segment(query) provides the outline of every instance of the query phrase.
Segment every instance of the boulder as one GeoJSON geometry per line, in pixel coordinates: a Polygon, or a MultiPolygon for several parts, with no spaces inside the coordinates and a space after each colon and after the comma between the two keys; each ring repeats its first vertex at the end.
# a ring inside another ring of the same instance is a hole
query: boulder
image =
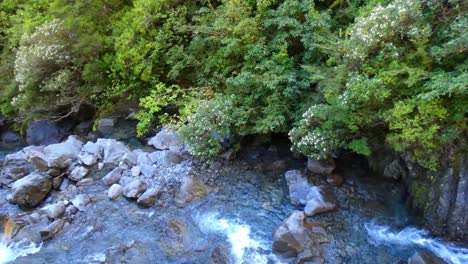
{"type": "Polygon", "coordinates": [[[88,174],[89,170],[84,167],[80,166],[77,166],[71,171],[68,177],[70,179],[74,181],[79,181],[83,179],[88,174]]]}
{"type": "Polygon", "coordinates": [[[39,170],[41,171],[45,171],[49,168],[48,164],[48,160],[44,152],[44,147],[42,146],[27,146],[29,147],[25,147],[22,151],[24,158],[28,160],[31,164],[39,170]]]}
{"type": "Polygon", "coordinates": [[[20,179],[13,183],[11,193],[11,201],[21,206],[30,208],[35,207],[41,203],[46,197],[50,191],[52,187],[52,180],[49,176],[33,172],[27,176],[20,179]]]}
{"type": "Polygon", "coordinates": [[[34,170],[33,166],[25,159],[22,151],[6,155],[3,161],[3,165],[0,168],[0,185],[8,185],[12,182],[22,178],[30,173],[34,170]]]}
{"type": "Polygon", "coordinates": [[[408,264],[448,264],[448,263],[433,254],[428,252],[418,251],[413,256],[408,259],[408,264]]]}
{"type": "Polygon", "coordinates": [[[116,121],[114,118],[103,118],[97,121],[97,131],[98,131],[105,135],[108,135],[112,133],[114,125],[115,125],[116,121]]]}
{"type": "Polygon", "coordinates": [[[313,173],[320,174],[331,174],[335,168],[335,163],[333,159],[331,158],[327,160],[317,160],[310,158],[308,158],[307,163],[307,169],[313,173]]]}
{"type": "Polygon", "coordinates": [[[86,206],[91,202],[91,201],[90,197],[86,194],[77,194],[79,195],[75,196],[71,202],[79,211],[84,211],[86,206]]]}
{"type": "Polygon", "coordinates": [[[123,156],[128,153],[131,152],[129,148],[122,143],[114,139],[103,139],[101,138],[97,140],[96,144],[97,144],[102,147],[103,151],[103,163],[107,163],[106,164],[110,163],[119,164],[122,159],[123,156]]]}
{"type": "Polygon", "coordinates": [[[61,143],[49,145],[44,148],[44,153],[47,159],[48,167],[59,168],[65,168],[69,166],[73,160],[77,158],[81,150],[83,143],[75,137],[70,135],[66,141],[61,143]]]}
{"type": "Polygon", "coordinates": [[[305,205],[307,202],[307,195],[312,185],[308,183],[307,177],[299,170],[290,170],[285,173],[285,177],[288,185],[290,199],[292,204],[299,205],[305,205]]]}
{"type": "Polygon", "coordinates": [[[151,207],[155,202],[158,197],[159,197],[160,193],[160,189],[156,187],[155,189],[154,187],[148,189],[138,198],[137,203],[142,206],[147,207],[151,207]]]}
{"type": "Polygon", "coordinates": [[[313,216],[317,214],[322,213],[333,211],[336,207],[336,198],[331,191],[320,187],[315,186],[310,189],[307,195],[307,203],[304,209],[305,214],[308,216],[313,216]]]}
{"type": "Polygon", "coordinates": [[[165,127],[158,133],[148,141],[148,145],[152,145],[157,149],[163,150],[172,148],[182,148],[183,144],[180,138],[175,129],[175,128],[167,126],[168,127],[165,127]]]}
{"type": "Polygon", "coordinates": [[[83,147],[79,155],[78,156],[80,162],[88,166],[91,166],[97,163],[98,160],[102,158],[102,147],[99,145],[95,143],[88,141],[83,147]]]}
{"type": "Polygon", "coordinates": [[[125,185],[122,192],[124,196],[128,198],[135,199],[139,197],[143,192],[145,192],[147,186],[146,181],[145,181],[141,179],[135,179],[125,185]]]}
{"type": "Polygon", "coordinates": [[[44,241],[45,240],[49,240],[53,238],[56,234],[60,233],[63,228],[65,224],[65,220],[61,219],[57,219],[51,223],[45,228],[40,231],[40,234],[44,241]]]}
{"type": "Polygon", "coordinates": [[[210,191],[208,186],[201,180],[197,178],[196,178],[192,175],[187,175],[183,178],[181,187],[176,199],[177,203],[182,204],[184,204],[192,201],[196,199],[207,195],[210,191]]]}
{"type": "Polygon", "coordinates": [[[115,168],[102,178],[102,181],[107,185],[111,185],[115,183],[119,182],[120,179],[122,175],[122,168],[118,167],[116,168],[115,168]]]}
{"type": "Polygon", "coordinates": [[[47,216],[51,219],[55,219],[58,218],[64,214],[65,212],[66,207],[64,203],[62,202],[58,202],[47,206],[46,208],[46,212],[47,216]]]}
{"type": "Polygon", "coordinates": [[[181,162],[182,158],[179,153],[176,152],[171,150],[165,150],[161,151],[156,151],[149,154],[148,153],[148,158],[154,163],[158,165],[164,166],[168,166],[172,164],[178,164],[181,162]]]}
{"type": "Polygon", "coordinates": [[[154,166],[146,164],[141,164],[140,167],[141,174],[145,177],[149,178],[154,176],[156,172],[157,169],[154,166]]]}
{"type": "Polygon", "coordinates": [[[141,171],[141,167],[139,166],[135,166],[131,168],[131,174],[134,178],[135,177],[139,176],[141,171]]]}
{"type": "Polygon", "coordinates": [[[108,197],[113,200],[117,198],[122,194],[123,188],[121,185],[117,184],[114,184],[109,188],[108,193],[108,197]]]}
{"type": "Polygon", "coordinates": [[[136,164],[137,162],[137,156],[132,152],[126,152],[123,157],[121,162],[129,166],[132,166],[136,164]]]}
{"type": "Polygon", "coordinates": [[[59,129],[57,125],[48,121],[43,120],[39,121],[30,121],[27,123],[26,138],[26,142],[30,145],[47,145],[57,143],[61,141],[64,137],[64,133],[59,129]]]}
{"type": "Polygon", "coordinates": [[[274,231],[273,242],[273,250],[286,258],[296,257],[303,258],[315,258],[320,259],[322,256],[322,252],[320,252],[320,245],[332,242],[331,241],[331,237],[327,234],[324,226],[314,223],[307,223],[305,214],[301,211],[295,211],[274,231]],[[304,251],[310,251],[305,253],[301,255],[304,251]]]}

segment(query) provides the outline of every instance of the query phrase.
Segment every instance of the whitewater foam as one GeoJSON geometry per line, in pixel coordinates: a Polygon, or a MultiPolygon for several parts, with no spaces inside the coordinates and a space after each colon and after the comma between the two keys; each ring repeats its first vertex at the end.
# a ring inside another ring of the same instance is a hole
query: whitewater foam
{"type": "Polygon", "coordinates": [[[26,255],[34,254],[40,251],[42,244],[37,244],[23,240],[24,241],[16,242],[11,242],[7,244],[0,242],[0,264],[5,264],[13,261],[19,257],[28,256],[26,255]]]}
{"type": "Polygon", "coordinates": [[[253,263],[264,264],[273,262],[280,263],[274,254],[266,253],[268,249],[267,243],[252,237],[250,226],[243,224],[237,219],[235,221],[221,218],[217,213],[207,213],[197,217],[198,219],[199,226],[202,232],[207,233],[214,233],[222,235],[226,237],[231,246],[231,254],[235,259],[236,263],[253,263]]]}
{"type": "Polygon", "coordinates": [[[426,249],[430,251],[434,254],[448,262],[454,264],[461,264],[468,263],[468,249],[463,247],[456,246],[438,239],[430,238],[427,231],[411,227],[407,227],[400,231],[393,231],[390,227],[371,223],[367,223],[365,227],[369,235],[369,241],[377,245],[386,244],[390,244],[406,246],[414,246],[426,249]]]}

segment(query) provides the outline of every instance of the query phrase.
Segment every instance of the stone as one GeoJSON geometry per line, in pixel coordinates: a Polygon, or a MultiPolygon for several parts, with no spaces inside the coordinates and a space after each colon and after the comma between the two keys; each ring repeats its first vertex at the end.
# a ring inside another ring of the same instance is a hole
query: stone
{"type": "Polygon", "coordinates": [[[102,178],[102,181],[107,185],[111,185],[115,183],[119,182],[120,179],[122,175],[122,171],[123,171],[120,167],[116,167],[118,168],[115,168],[102,178]]]}
{"type": "Polygon", "coordinates": [[[307,195],[307,199],[308,201],[304,209],[305,214],[310,217],[318,214],[332,211],[336,209],[336,198],[332,192],[316,186],[312,187],[307,195]]]}
{"type": "Polygon", "coordinates": [[[32,172],[35,168],[25,158],[22,151],[6,155],[3,161],[3,164],[0,164],[0,184],[6,185],[10,185],[10,183],[17,180],[22,178],[32,172]]]}
{"type": "Polygon", "coordinates": [[[180,138],[175,129],[175,128],[168,126],[166,126],[158,133],[148,141],[148,145],[152,145],[153,146],[157,149],[164,150],[172,148],[170,147],[182,148],[183,144],[180,138]]]}
{"type": "Polygon", "coordinates": [[[307,195],[312,185],[308,183],[307,177],[299,170],[290,170],[285,173],[285,176],[289,191],[289,196],[292,204],[297,205],[305,205],[307,202],[307,195]]]}
{"type": "Polygon", "coordinates": [[[122,143],[114,139],[103,139],[101,138],[97,140],[96,144],[97,144],[102,147],[103,151],[103,163],[108,164],[108,163],[119,164],[125,154],[131,152],[129,148],[122,143]]]}
{"type": "Polygon", "coordinates": [[[47,206],[46,208],[46,212],[47,216],[51,219],[55,219],[61,217],[65,212],[66,207],[63,202],[58,202],[47,206]]]}
{"type": "Polygon", "coordinates": [[[103,118],[97,121],[97,130],[105,135],[108,135],[112,133],[114,125],[115,125],[116,121],[114,118],[103,118]]]}
{"type": "Polygon", "coordinates": [[[0,134],[0,143],[4,145],[5,146],[16,146],[20,144],[20,141],[21,137],[16,133],[12,131],[8,131],[8,130],[0,134]]]}
{"type": "Polygon", "coordinates": [[[139,176],[141,171],[141,167],[139,166],[135,166],[131,168],[131,175],[135,177],[139,176]]]}
{"type": "Polygon", "coordinates": [[[208,186],[201,180],[197,178],[196,178],[192,175],[186,175],[182,180],[182,184],[179,192],[176,199],[176,202],[181,205],[192,201],[201,197],[206,196],[209,192],[210,190],[208,186]]]}
{"type": "Polygon", "coordinates": [[[104,165],[104,163],[98,163],[97,167],[98,171],[101,171],[103,169],[104,165]]]}
{"type": "Polygon", "coordinates": [[[53,189],[58,190],[62,184],[63,180],[63,177],[56,177],[52,179],[52,185],[53,189]]]}
{"type": "Polygon", "coordinates": [[[160,193],[160,189],[158,188],[153,188],[155,187],[147,189],[139,198],[138,197],[137,203],[142,206],[146,207],[150,207],[154,204],[156,200],[159,197],[160,193]]]}
{"type": "Polygon", "coordinates": [[[119,183],[121,186],[125,186],[129,183],[134,180],[134,178],[127,176],[122,176],[120,180],[119,179],[119,183]]]}
{"type": "Polygon", "coordinates": [[[156,151],[149,154],[148,153],[148,158],[154,163],[158,165],[164,166],[168,166],[172,164],[178,164],[181,162],[182,158],[177,152],[169,150],[164,150],[162,151],[156,151]]]}
{"type": "Polygon", "coordinates": [[[146,164],[142,164],[141,166],[140,164],[141,173],[143,176],[149,178],[154,176],[156,172],[157,169],[151,165],[146,164]]]}
{"type": "Polygon", "coordinates": [[[408,264],[448,264],[448,263],[433,254],[428,252],[418,251],[413,255],[413,256],[408,259],[408,264]]]}
{"type": "Polygon", "coordinates": [[[148,157],[148,153],[141,150],[142,149],[138,149],[133,151],[133,152],[137,157],[137,164],[138,166],[147,165],[151,165],[152,163],[152,162],[148,157]]]}
{"type": "Polygon", "coordinates": [[[124,196],[131,199],[135,199],[139,197],[146,189],[147,185],[145,181],[141,179],[135,179],[125,185],[122,192],[124,196]]]}
{"type": "Polygon", "coordinates": [[[382,176],[389,179],[399,180],[404,174],[407,174],[404,171],[403,165],[402,165],[400,160],[399,159],[395,159],[386,166],[385,167],[382,176]]]}
{"type": "Polygon", "coordinates": [[[223,245],[216,246],[212,251],[210,256],[210,260],[212,264],[226,264],[235,263],[231,256],[230,251],[228,246],[221,244],[223,245]]]}
{"type": "Polygon", "coordinates": [[[340,186],[344,183],[344,179],[340,174],[336,173],[332,173],[331,175],[327,176],[327,179],[326,179],[328,183],[334,186],[340,186]]]}
{"type": "Polygon", "coordinates": [[[77,139],[73,136],[70,136],[65,142],[49,145],[44,148],[44,153],[47,159],[48,167],[61,168],[65,168],[69,166],[74,159],[76,159],[81,150],[82,146],[82,142],[77,139]]]}
{"type": "Polygon", "coordinates": [[[44,241],[45,240],[49,240],[51,239],[63,229],[65,222],[65,220],[63,219],[57,219],[51,223],[45,228],[40,231],[40,234],[44,241]]]}
{"type": "Polygon", "coordinates": [[[117,184],[113,184],[108,190],[108,197],[113,200],[117,198],[122,195],[123,187],[121,185],[117,184]]]}
{"type": "Polygon", "coordinates": [[[51,190],[52,186],[52,179],[48,175],[44,175],[34,172],[27,176],[20,179],[13,183],[11,193],[12,201],[20,206],[30,208],[36,207],[38,205],[43,201],[51,190]]]}
{"type": "Polygon", "coordinates": [[[88,166],[91,166],[97,163],[98,160],[102,158],[102,147],[99,145],[95,143],[88,141],[83,147],[80,152],[78,156],[79,161],[84,164],[88,166]]]}
{"type": "Polygon", "coordinates": [[[26,142],[30,145],[36,145],[34,146],[43,145],[47,145],[57,143],[63,139],[64,135],[57,126],[58,125],[48,121],[43,120],[39,121],[30,121],[27,123],[26,138],[26,142]]]}
{"type": "Polygon", "coordinates": [[[77,185],[78,187],[90,185],[94,183],[94,180],[91,178],[85,178],[76,183],[76,187],[77,185]]]}
{"type": "Polygon", "coordinates": [[[71,202],[79,211],[84,211],[86,207],[91,201],[90,197],[86,194],[77,194],[79,195],[75,196],[71,202]]]}
{"type": "Polygon", "coordinates": [[[24,158],[28,160],[34,167],[40,171],[44,171],[48,170],[48,160],[44,152],[44,147],[40,146],[30,146],[28,147],[27,147],[22,150],[24,158]]]}
{"type": "Polygon", "coordinates": [[[308,158],[307,163],[307,169],[313,173],[320,174],[331,174],[335,168],[335,163],[333,159],[331,158],[327,160],[317,160],[310,158],[308,158]]]}
{"type": "Polygon", "coordinates": [[[122,158],[122,161],[123,163],[129,165],[127,166],[132,166],[136,164],[137,162],[137,156],[132,152],[126,152],[122,158]]]}
{"type": "Polygon", "coordinates": [[[77,166],[71,171],[68,177],[70,179],[74,181],[79,181],[83,179],[88,174],[89,170],[82,166],[77,166]]]}
{"type": "Polygon", "coordinates": [[[275,231],[273,237],[273,250],[286,258],[298,257],[298,259],[303,258],[321,258],[322,254],[319,250],[321,244],[331,243],[331,237],[325,232],[325,228],[319,224],[307,223],[305,214],[301,211],[294,211],[275,231]],[[304,252],[304,254],[300,255],[304,252]]]}

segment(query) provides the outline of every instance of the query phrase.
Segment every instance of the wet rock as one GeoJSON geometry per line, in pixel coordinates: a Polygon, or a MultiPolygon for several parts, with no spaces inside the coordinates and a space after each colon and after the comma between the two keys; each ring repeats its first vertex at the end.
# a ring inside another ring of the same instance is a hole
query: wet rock
{"type": "Polygon", "coordinates": [[[29,121],[27,125],[26,136],[26,142],[30,145],[47,145],[57,143],[63,139],[64,135],[57,125],[51,122],[46,121],[42,120],[40,121],[29,121]]]}
{"type": "Polygon", "coordinates": [[[114,139],[103,139],[101,138],[97,140],[96,144],[97,144],[102,147],[103,151],[103,161],[105,164],[110,163],[118,164],[121,160],[122,158],[125,154],[130,152],[130,149],[121,142],[118,141],[114,139]]]}
{"type": "Polygon", "coordinates": [[[82,163],[88,166],[91,166],[97,163],[98,160],[102,158],[102,147],[99,145],[95,143],[88,141],[83,147],[78,157],[81,163],[82,163]]]}
{"type": "Polygon", "coordinates": [[[68,178],[74,181],[79,181],[83,179],[88,174],[89,170],[84,167],[80,166],[78,166],[74,168],[69,175],[68,178]]]}
{"type": "Polygon", "coordinates": [[[304,209],[305,214],[308,216],[313,216],[317,214],[322,213],[333,211],[336,207],[336,198],[332,192],[323,188],[317,187],[312,187],[307,195],[307,199],[308,201],[304,209]]]}
{"type": "Polygon", "coordinates": [[[156,168],[154,166],[146,164],[143,164],[140,166],[141,170],[141,174],[145,177],[149,178],[154,176],[156,172],[156,168]]]}
{"type": "Polygon", "coordinates": [[[178,256],[182,253],[190,250],[194,245],[194,238],[188,224],[180,220],[176,219],[172,219],[167,223],[167,227],[164,231],[164,239],[161,239],[160,243],[160,247],[163,252],[168,256],[178,256]]]}
{"type": "Polygon", "coordinates": [[[84,211],[86,206],[91,202],[91,201],[90,197],[86,194],[79,194],[70,202],[80,211],[84,211]]]}
{"type": "Polygon", "coordinates": [[[326,180],[327,180],[328,183],[334,186],[341,186],[343,184],[344,180],[344,179],[340,174],[336,173],[332,173],[332,174],[328,176],[326,180]]]}
{"type": "Polygon", "coordinates": [[[386,178],[397,180],[401,177],[406,174],[404,167],[400,159],[396,159],[392,161],[386,166],[385,167],[382,175],[386,178]]]}
{"type": "Polygon", "coordinates": [[[224,245],[219,245],[213,249],[210,256],[210,260],[212,264],[227,264],[234,263],[234,261],[232,260],[228,246],[224,245]]]}
{"type": "Polygon", "coordinates": [[[139,198],[138,197],[137,203],[142,206],[146,207],[150,207],[154,204],[156,200],[159,197],[160,193],[160,189],[158,188],[153,188],[155,187],[147,189],[139,198]]]}
{"type": "Polygon", "coordinates": [[[102,181],[107,185],[111,185],[115,183],[119,182],[120,179],[122,175],[122,171],[123,171],[120,167],[116,167],[118,168],[115,168],[111,171],[104,177],[103,176],[102,181]]]}
{"type": "Polygon", "coordinates": [[[163,129],[148,141],[148,145],[151,145],[158,149],[162,150],[169,149],[172,147],[179,148],[183,146],[183,144],[179,136],[176,132],[176,130],[172,127],[164,127],[163,129]]]}
{"type": "Polygon", "coordinates": [[[299,258],[315,258],[319,259],[323,256],[319,249],[321,244],[329,243],[331,239],[325,231],[325,228],[318,224],[307,223],[305,214],[301,211],[295,211],[274,231],[273,242],[273,250],[287,258],[294,257],[298,257],[303,251],[305,253],[299,258]],[[305,252],[307,249],[311,252],[305,252]]]}
{"type": "Polygon", "coordinates": [[[201,180],[197,178],[196,178],[192,175],[187,175],[183,178],[181,187],[176,200],[178,204],[184,204],[192,201],[195,199],[205,196],[209,193],[209,187],[201,180]]]}
{"type": "Polygon", "coordinates": [[[141,167],[139,166],[135,166],[131,168],[131,174],[134,178],[135,177],[139,176],[141,171],[141,167]]]}
{"type": "Polygon", "coordinates": [[[40,231],[40,234],[44,241],[45,240],[49,240],[51,239],[62,230],[65,223],[65,220],[63,219],[57,219],[48,225],[47,227],[40,231]]]}
{"type": "Polygon", "coordinates": [[[20,229],[14,238],[15,241],[19,241],[23,240],[30,241],[36,243],[40,243],[44,240],[43,239],[40,233],[41,230],[45,230],[48,226],[49,224],[49,220],[47,216],[43,215],[43,217],[40,217],[32,223],[29,224],[20,229]]]}
{"type": "Polygon", "coordinates": [[[427,252],[417,251],[413,256],[408,259],[408,264],[448,264],[448,263],[436,256],[431,253],[427,252]]]}
{"type": "Polygon", "coordinates": [[[69,166],[74,159],[76,159],[81,150],[82,146],[82,142],[78,140],[74,136],[70,136],[66,141],[61,143],[49,145],[44,148],[44,153],[47,158],[48,167],[61,168],[65,168],[69,166]]]}
{"type": "Polygon", "coordinates": [[[290,170],[285,173],[285,176],[289,190],[289,196],[292,204],[299,205],[305,205],[307,202],[307,195],[312,185],[308,183],[307,177],[299,170],[290,170]]]}
{"type": "Polygon", "coordinates": [[[154,163],[163,166],[168,166],[172,164],[179,164],[182,160],[181,156],[177,152],[169,150],[165,150],[161,151],[156,151],[149,154],[148,155],[149,159],[154,163]]]}
{"type": "Polygon", "coordinates": [[[30,208],[35,207],[43,201],[50,191],[52,187],[52,179],[47,175],[43,175],[35,172],[30,174],[22,179],[16,181],[12,186],[11,194],[12,198],[12,201],[20,206],[30,208]]]}
{"type": "Polygon", "coordinates": [[[108,193],[108,197],[113,200],[117,198],[122,194],[123,188],[121,185],[117,184],[114,184],[109,188],[108,193]]]}
{"type": "Polygon", "coordinates": [[[94,183],[94,180],[91,178],[87,178],[83,179],[76,183],[76,187],[77,185],[78,187],[90,185],[94,183]]]}
{"type": "Polygon", "coordinates": [[[123,195],[128,198],[135,199],[146,190],[147,185],[145,181],[141,179],[134,179],[129,183],[125,185],[122,191],[123,195]]]}
{"type": "Polygon", "coordinates": [[[333,159],[331,158],[327,160],[317,160],[310,158],[308,158],[307,163],[307,169],[313,173],[320,174],[331,174],[332,172],[335,168],[335,163],[333,159]]]}
{"type": "Polygon", "coordinates": [[[51,219],[55,219],[58,218],[64,214],[65,212],[66,207],[63,202],[58,202],[47,206],[46,211],[47,216],[51,219]]]}

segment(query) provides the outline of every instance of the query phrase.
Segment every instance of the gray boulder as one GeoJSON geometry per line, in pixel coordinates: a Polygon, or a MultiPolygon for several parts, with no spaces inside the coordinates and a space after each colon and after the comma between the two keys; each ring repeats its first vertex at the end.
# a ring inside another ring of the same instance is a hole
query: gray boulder
{"type": "Polygon", "coordinates": [[[51,219],[55,219],[58,218],[64,214],[65,212],[66,207],[64,203],[62,202],[58,202],[47,206],[46,211],[47,216],[51,219]]]}
{"type": "Polygon", "coordinates": [[[114,184],[109,188],[108,193],[108,197],[113,200],[117,198],[122,194],[123,188],[121,185],[117,184],[114,184]]]}
{"type": "Polygon", "coordinates": [[[147,187],[147,185],[145,181],[141,179],[135,179],[125,185],[122,192],[124,196],[128,198],[135,199],[139,197],[145,191],[147,187]]]}
{"type": "Polygon", "coordinates": [[[84,211],[86,207],[91,201],[90,197],[86,194],[77,194],[79,195],[75,196],[71,202],[79,211],[84,211]]]}
{"type": "Polygon", "coordinates": [[[120,167],[116,167],[118,168],[115,168],[111,171],[104,177],[103,176],[102,181],[107,185],[111,185],[115,183],[119,182],[120,179],[122,175],[122,171],[123,171],[120,167]]]}
{"type": "Polygon", "coordinates": [[[312,185],[308,183],[307,177],[299,170],[290,170],[285,173],[285,176],[289,190],[289,194],[290,198],[292,204],[299,205],[305,205],[307,202],[307,195],[312,185]]]}
{"type": "Polygon", "coordinates": [[[147,207],[151,207],[155,202],[158,197],[159,197],[160,193],[160,189],[156,187],[157,188],[150,188],[148,189],[138,198],[137,203],[142,206],[147,207]]]}
{"type": "Polygon", "coordinates": [[[179,136],[176,131],[173,127],[168,126],[166,127],[165,127],[158,133],[148,141],[148,145],[152,145],[153,146],[157,149],[163,150],[173,148],[182,148],[183,144],[179,136]]]}
{"type": "Polygon", "coordinates": [[[154,163],[158,165],[164,166],[168,166],[172,164],[178,164],[181,162],[182,158],[179,153],[176,152],[171,150],[165,150],[161,151],[156,151],[149,154],[148,155],[149,159],[154,163]]]}
{"type": "Polygon", "coordinates": [[[196,178],[192,175],[187,175],[183,178],[181,187],[176,199],[177,204],[184,204],[192,201],[198,198],[205,196],[209,193],[210,190],[208,186],[201,180],[197,178],[196,178]]]}
{"type": "Polygon", "coordinates": [[[315,186],[310,189],[307,195],[307,199],[308,201],[304,209],[305,214],[308,216],[313,216],[317,214],[328,212],[332,211],[336,209],[336,198],[331,191],[320,187],[315,186]]]}
{"type": "Polygon", "coordinates": [[[83,146],[83,147],[79,155],[78,156],[80,162],[88,166],[91,166],[97,163],[98,160],[102,158],[102,146],[99,145],[90,141],[83,146]]]}
{"type": "Polygon", "coordinates": [[[327,160],[317,160],[310,158],[308,158],[307,163],[307,169],[313,173],[320,174],[331,174],[335,168],[335,163],[333,159],[331,158],[327,160]]]}
{"type": "Polygon", "coordinates": [[[88,174],[89,170],[84,167],[80,166],[77,166],[71,171],[68,177],[70,179],[77,182],[83,179],[88,174]]]}
{"type": "Polygon", "coordinates": [[[44,148],[44,153],[47,159],[48,167],[59,168],[65,168],[69,166],[73,160],[77,158],[81,150],[83,143],[75,137],[70,135],[66,141],[61,143],[49,145],[44,148]]]}
{"type": "Polygon", "coordinates": [[[30,208],[35,207],[41,203],[46,197],[50,191],[52,187],[52,179],[48,175],[44,175],[37,173],[32,173],[18,180],[12,185],[11,196],[11,201],[21,206],[30,208]]]}
{"type": "Polygon", "coordinates": [[[8,185],[14,181],[18,180],[32,172],[34,169],[30,162],[25,159],[22,151],[19,152],[8,154],[3,161],[3,166],[0,166],[0,184],[8,185]]]}
{"type": "Polygon", "coordinates": [[[106,164],[110,163],[119,164],[125,154],[131,152],[129,148],[122,143],[114,139],[101,139],[101,138],[97,140],[96,144],[97,144],[102,147],[103,151],[103,163],[107,163],[106,164]]]}

